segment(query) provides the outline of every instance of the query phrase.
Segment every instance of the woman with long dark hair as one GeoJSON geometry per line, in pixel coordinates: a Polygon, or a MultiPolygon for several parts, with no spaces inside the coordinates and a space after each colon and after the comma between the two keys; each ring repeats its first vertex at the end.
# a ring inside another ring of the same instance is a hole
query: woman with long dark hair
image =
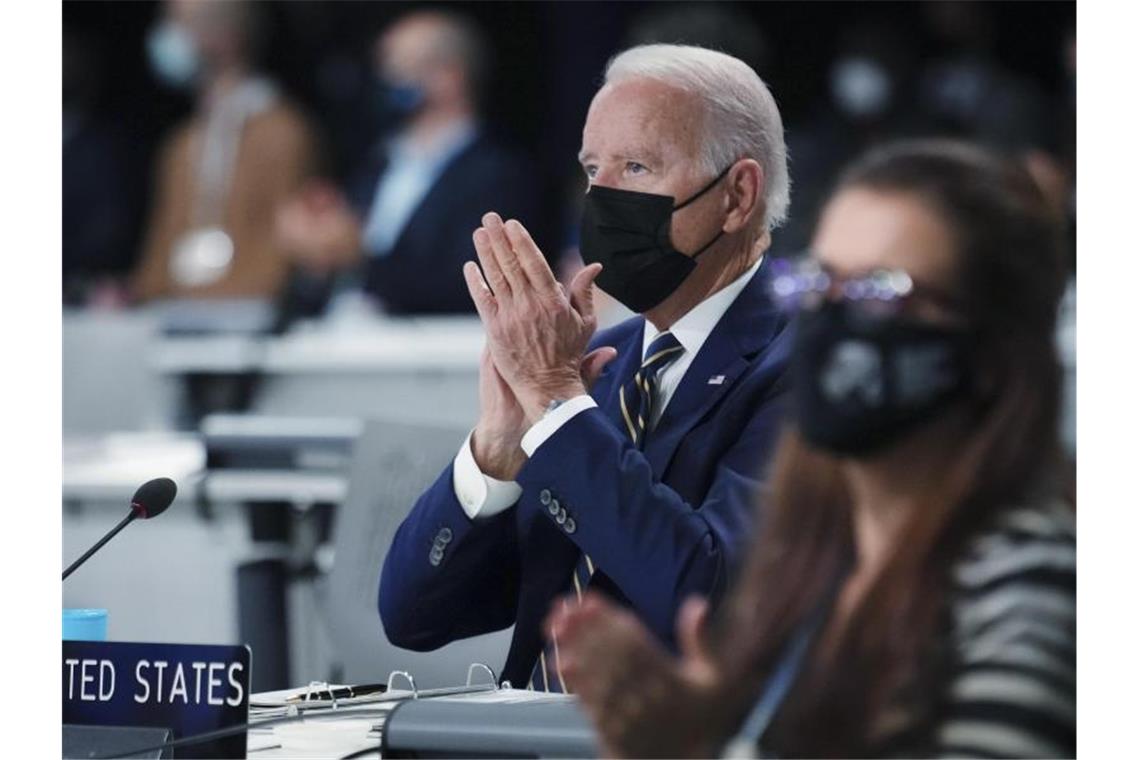
{"type": "Polygon", "coordinates": [[[1070,756],[1075,753],[1075,528],[1071,507],[1056,498],[1059,373],[1053,333],[1063,279],[1061,229],[1027,172],[993,155],[960,142],[926,141],[893,144],[870,152],[844,174],[820,218],[810,261],[775,279],[776,295],[798,312],[791,379],[795,413],[774,463],[756,544],[741,577],[708,626],[702,601],[686,605],[678,622],[679,660],[658,647],[631,615],[596,596],[555,610],[547,624],[559,641],[563,674],[597,724],[607,754],[683,756],[745,751],[788,756],[1070,756]]]}

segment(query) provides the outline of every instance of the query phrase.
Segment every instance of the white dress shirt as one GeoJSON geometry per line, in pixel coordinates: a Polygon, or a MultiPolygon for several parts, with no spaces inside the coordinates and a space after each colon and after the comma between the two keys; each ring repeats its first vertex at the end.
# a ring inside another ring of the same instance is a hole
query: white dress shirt
{"type": "Polygon", "coordinates": [[[388,165],[379,178],[372,204],[363,228],[364,247],[371,256],[384,256],[390,252],[406,225],[452,159],[470,144],[476,137],[476,125],[465,118],[435,136],[429,145],[415,145],[406,138],[396,138],[388,145],[388,165]]]}
{"type": "MultiPolygon", "coordinates": [[[[657,374],[657,387],[648,430],[654,429],[688,369],[714,328],[760,267],[762,257],[748,270],[726,286],[708,297],[678,320],[669,330],[684,348],[680,355],[657,374]]],[[[466,514],[472,519],[489,517],[511,507],[521,497],[522,489],[514,482],[491,478],[480,471],[472,454],[469,435],[460,449],[453,466],[453,484],[458,501],[466,514]]],[[[528,458],[552,435],[578,413],[598,406],[591,396],[584,394],[567,401],[545,415],[530,428],[522,438],[521,446],[528,458]]],[[[646,320],[644,327],[642,357],[653,341],[662,333],[646,320]]]]}

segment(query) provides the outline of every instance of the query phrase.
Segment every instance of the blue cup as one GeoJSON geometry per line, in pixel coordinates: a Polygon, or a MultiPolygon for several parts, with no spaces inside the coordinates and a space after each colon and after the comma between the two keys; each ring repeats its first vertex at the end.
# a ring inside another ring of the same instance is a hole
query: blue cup
{"type": "Polygon", "coordinates": [[[63,640],[95,641],[105,641],[107,637],[107,622],[108,614],[106,609],[63,609],[63,640]]]}

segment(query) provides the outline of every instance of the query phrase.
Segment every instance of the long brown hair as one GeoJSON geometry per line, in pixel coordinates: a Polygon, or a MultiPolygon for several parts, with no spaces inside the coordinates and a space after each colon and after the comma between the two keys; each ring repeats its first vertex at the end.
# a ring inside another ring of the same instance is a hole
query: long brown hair
{"type": "MultiPolygon", "coordinates": [[[[904,537],[843,627],[826,657],[815,654],[778,715],[771,734],[782,752],[799,755],[859,755],[874,751],[872,728],[904,687],[915,691],[908,704],[921,718],[933,714],[940,656],[936,645],[944,620],[948,569],[965,541],[999,510],[1025,502],[1054,465],[1060,377],[1054,342],[1056,310],[1063,283],[1061,228],[1023,168],[971,145],[948,141],[914,141],[891,144],[868,152],[842,175],[835,193],[855,187],[917,198],[938,214],[953,235],[957,254],[958,291],[964,299],[964,314],[975,337],[975,389],[968,404],[971,423],[936,481],[929,482],[908,516],[904,537]]],[[[739,674],[745,692],[761,683],[796,627],[825,599],[854,555],[849,495],[836,458],[810,447],[791,429],[777,452],[756,548],[714,626],[714,638],[727,672],[739,674]]]]}

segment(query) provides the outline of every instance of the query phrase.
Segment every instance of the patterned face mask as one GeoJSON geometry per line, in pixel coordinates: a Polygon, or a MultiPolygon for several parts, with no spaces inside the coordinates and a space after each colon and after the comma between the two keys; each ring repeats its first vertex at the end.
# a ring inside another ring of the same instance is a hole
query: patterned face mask
{"type": "Polygon", "coordinates": [[[969,332],[962,328],[939,326],[900,316],[870,318],[859,314],[845,301],[827,301],[816,309],[801,311],[797,319],[791,370],[795,415],[801,434],[812,445],[837,454],[856,457],[879,451],[938,415],[941,410],[970,394],[969,332]]]}

